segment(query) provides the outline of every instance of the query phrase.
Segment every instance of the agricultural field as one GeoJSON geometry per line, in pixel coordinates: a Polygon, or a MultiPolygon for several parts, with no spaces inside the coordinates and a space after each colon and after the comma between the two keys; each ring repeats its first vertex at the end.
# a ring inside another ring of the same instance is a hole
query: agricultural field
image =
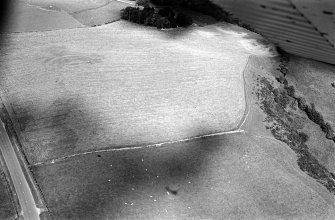
{"type": "Polygon", "coordinates": [[[223,215],[228,219],[308,219],[319,218],[330,219],[334,218],[334,196],[328,192],[326,188],[302,171],[297,164],[297,155],[284,143],[274,138],[269,130],[265,128],[265,119],[267,115],[258,107],[256,91],[262,86],[257,81],[257,77],[265,77],[275,85],[274,77],[270,73],[278,62],[272,59],[266,59],[262,57],[251,57],[246,67],[246,82],[250,108],[245,121],[242,125],[243,132],[189,140],[185,142],[171,143],[156,146],[106,152],[100,152],[78,156],[39,166],[33,166],[32,171],[44,195],[53,216],[57,218],[90,219],[221,219],[223,215]]]}
{"type": "Polygon", "coordinates": [[[28,32],[45,31],[67,29],[80,28],[90,26],[95,26],[113,22],[120,19],[120,10],[130,5],[129,4],[113,0],[112,1],[106,0],[87,1],[79,0],[63,1],[65,0],[49,0],[45,1],[37,0],[21,0],[12,4],[11,3],[10,14],[7,24],[6,32],[28,32]]]}
{"type": "Polygon", "coordinates": [[[12,5],[11,10],[11,14],[9,17],[6,32],[23,32],[40,31],[44,31],[61,29],[78,28],[85,26],[82,24],[60,8],[54,6],[52,7],[45,8],[33,5],[30,5],[24,2],[19,2],[12,5]]]}
{"type": "Polygon", "coordinates": [[[15,122],[28,161],[33,164],[77,153],[101,149],[127,147],[182,139],[200,135],[231,130],[236,128],[245,111],[245,104],[243,78],[243,70],[250,54],[269,55],[269,48],[250,38],[252,34],[232,25],[224,24],[162,31],[121,21],[101,27],[5,35],[1,52],[1,86],[4,92],[4,98],[15,122]]]}
{"type": "Polygon", "coordinates": [[[51,8],[56,7],[61,9],[69,13],[71,13],[96,8],[103,7],[103,6],[108,4],[111,0],[18,0],[21,2],[28,3],[28,4],[37,6],[45,8],[51,8]]]}
{"type": "MultiPolygon", "coordinates": [[[[99,0],[20,0],[13,17],[10,33],[2,34],[0,67],[0,94],[11,120],[28,166],[46,204],[40,203],[41,219],[253,219],[335,219],[335,171],[334,142],[326,138],[324,131],[301,110],[293,94],[305,97],[308,103],[314,103],[327,121],[334,123],[332,95],[335,88],[334,67],[292,56],[289,62],[276,52],[273,45],[258,35],[237,26],[222,22],[218,23],[212,18],[189,10],[185,12],[194,18],[195,23],[188,28],[160,29],[119,21],[120,9],[129,5],[117,1],[99,0]],[[289,69],[288,75],[282,75],[285,68],[289,69]]],[[[4,174],[0,172],[0,219],[12,218],[17,214],[5,186],[4,174]]]]}
{"type": "Polygon", "coordinates": [[[121,10],[131,5],[121,2],[113,0],[108,4],[107,4],[102,7],[94,8],[96,9],[90,9],[75,12],[71,13],[72,16],[81,23],[87,26],[97,26],[109,23],[116,21],[121,19],[120,18],[121,10]]]}

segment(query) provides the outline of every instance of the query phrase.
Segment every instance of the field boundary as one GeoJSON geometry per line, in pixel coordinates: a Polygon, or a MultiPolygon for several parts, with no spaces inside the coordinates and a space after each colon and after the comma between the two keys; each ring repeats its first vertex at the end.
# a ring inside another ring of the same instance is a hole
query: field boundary
{"type": "Polygon", "coordinates": [[[5,92],[0,87],[0,101],[4,106],[3,110],[4,118],[3,122],[5,126],[5,129],[10,139],[10,141],[17,157],[28,184],[30,188],[35,201],[36,207],[40,208],[41,212],[49,210],[47,206],[45,201],[44,196],[37,183],[33,177],[31,172],[29,168],[29,163],[24,153],[22,146],[24,139],[21,134],[18,125],[17,121],[15,120],[14,113],[10,105],[7,101],[5,96],[5,92]]]}
{"type": "Polygon", "coordinates": [[[30,165],[31,166],[40,166],[53,164],[57,162],[60,162],[67,159],[84,155],[98,153],[108,152],[117,151],[136,150],[146,148],[154,148],[161,147],[165,145],[184,142],[200,139],[208,137],[221,136],[221,135],[237,133],[243,133],[247,132],[244,130],[239,129],[235,130],[216,133],[208,134],[197,136],[192,137],[179,140],[176,140],[164,142],[153,144],[136,146],[132,147],[124,147],[116,148],[102,149],[93,151],[89,151],[70,155],[50,160],[44,162],[40,162],[30,165]]]}

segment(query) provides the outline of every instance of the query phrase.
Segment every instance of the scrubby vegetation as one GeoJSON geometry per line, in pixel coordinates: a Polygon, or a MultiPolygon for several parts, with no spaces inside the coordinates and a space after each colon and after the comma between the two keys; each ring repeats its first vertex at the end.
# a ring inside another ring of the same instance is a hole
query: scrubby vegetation
{"type": "MultiPolygon", "coordinates": [[[[137,0],[136,4],[145,8],[150,8],[150,2],[155,5],[164,6],[178,7],[190,9],[213,17],[218,21],[223,21],[234,24],[238,25],[251,31],[256,32],[250,25],[246,24],[229,12],[218,6],[208,0],[145,0],[137,0]]],[[[162,13],[158,12],[158,16],[155,11],[155,13],[153,16],[155,22],[141,23],[139,18],[137,19],[135,17],[141,17],[141,9],[128,7],[122,10],[121,17],[122,19],[129,20],[133,22],[146,25],[155,26],[158,28],[164,28],[185,27],[190,25],[193,23],[193,19],[189,16],[183,13],[178,14],[175,16],[171,16],[171,14],[167,14],[165,13],[172,10],[167,10],[167,7],[162,9],[162,13]],[[137,14],[131,19],[129,19],[129,14],[137,14]]],[[[149,21],[152,18],[147,17],[149,21]]]]}
{"type": "Polygon", "coordinates": [[[286,108],[289,103],[289,98],[287,93],[286,90],[282,89],[274,89],[273,92],[274,96],[274,100],[275,102],[280,104],[281,105],[285,108],[286,108]]]}
{"type": "Polygon", "coordinates": [[[306,113],[308,119],[319,125],[323,131],[327,134],[326,137],[335,140],[332,129],[329,123],[325,122],[321,114],[315,109],[315,105],[313,103],[309,105],[303,97],[296,97],[294,86],[289,86],[285,77],[288,72],[287,65],[289,61],[287,54],[283,53],[278,70],[284,75],[276,78],[280,84],[280,88],[275,88],[268,79],[264,78],[258,79],[261,86],[256,93],[260,101],[259,104],[261,108],[267,115],[266,121],[268,122],[267,128],[271,130],[271,132],[275,138],[285,143],[296,153],[298,158],[297,162],[301,170],[305,172],[310,176],[326,187],[331,193],[335,194],[335,175],[327,170],[327,168],[320,164],[316,158],[311,154],[306,143],[308,140],[308,135],[300,131],[301,127],[296,123],[296,119],[299,117],[296,113],[296,109],[291,106],[297,105],[299,109],[306,113]]]}
{"type": "Polygon", "coordinates": [[[167,7],[157,10],[152,7],[145,7],[142,9],[138,7],[127,7],[121,11],[121,18],[136,23],[150,26],[154,26],[160,29],[172,28],[181,27],[185,27],[190,25],[194,22],[192,18],[182,13],[178,13],[176,16],[172,9],[167,7]]]}
{"type": "Polygon", "coordinates": [[[314,103],[311,103],[311,105],[306,105],[306,107],[304,109],[309,119],[315,123],[319,125],[322,130],[326,135],[326,138],[331,139],[335,141],[335,135],[333,129],[329,123],[325,121],[321,113],[316,110],[315,107],[314,103]]]}
{"type": "Polygon", "coordinates": [[[287,86],[286,89],[287,93],[290,97],[294,97],[295,93],[295,89],[294,86],[287,86]]]}
{"type": "MultiPolygon", "coordinates": [[[[284,88],[286,91],[288,96],[289,96],[296,100],[298,104],[299,109],[300,109],[305,112],[308,118],[319,126],[326,135],[326,138],[331,139],[335,142],[335,135],[333,129],[329,123],[325,121],[322,115],[319,111],[316,110],[314,103],[311,103],[309,106],[306,101],[303,97],[297,97],[295,94],[295,89],[293,85],[289,86],[287,81],[285,77],[288,73],[288,69],[287,65],[289,61],[289,56],[284,51],[280,50],[278,51],[282,54],[281,58],[281,62],[278,69],[283,75],[284,76],[277,77],[277,81],[283,84],[284,88]]],[[[283,98],[279,95],[277,99],[283,101],[283,98]]]]}
{"type": "MultiPolygon", "coordinates": [[[[296,153],[298,158],[297,162],[301,170],[305,172],[310,176],[315,179],[327,188],[331,193],[335,194],[335,178],[334,174],[330,172],[322,165],[318,161],[310,152],[306,143],[308,140],[308,135],[302,132],[299,132],[300,127],[295,121],[298,116],[294,113],[294,109],[289,106],[296,100],[288,95],[293,93],[291,92],[287,92],[284,87],[274,88],[268,79],[264,78],[257,79],[262,86],[256,93],[260,101],[259,104],[261,108],[267,115],[266,121],[268,122],[267,128],[271,130],[271,132],[275,138],[285,143],[296,153]]],[[[314,110],[307,110],[316,118],[320,120],[320,115],[314,110]]],[[[306,104],[301,101],[300,105],[304,106],[306,104]]],[[[311,108],[307,107],[307,109],[315,109],[311,108]]]]}
{"type": "Polygon", "coordinates": [[[301,97],[297,97],[299,98],[296,98],[298,105],[299,109],[302,109],[300,110],[305,111],[306,110],[308,106],[306,101],[305,98],[301,97]]]}
{"type": "Polygon", "coordinates": [[[176,17],[176,21],[177,25],[183,27],[191,25],[193,23],[193,19],[192,18],[188,16],[183,13],[179,13],[176,17]]]}
{"type": "Polygon", "coordinates": [[[303,132],[299,132],[299,136],[302,142],[302,143],[306,143],[307,142],[309,138],[307,134],[303,132]]]}
{"type": "Polygon", "coordinates": [[[136,3],[137,5],[145,7],[149,7],[150,5],[150,1],[148,0],[137,0],[136,3]]]}

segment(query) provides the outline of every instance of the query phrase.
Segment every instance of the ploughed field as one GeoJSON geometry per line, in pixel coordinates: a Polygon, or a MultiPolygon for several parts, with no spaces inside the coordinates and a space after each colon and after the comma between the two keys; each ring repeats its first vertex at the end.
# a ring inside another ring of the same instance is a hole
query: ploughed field
{"type": "Polygon", "coordinates": [[[143,27],[126,22],[116,22],[102,27],[27,33],[5,34],[1,47],[1,86],[6,105],[10,112],[29,163],[41,162],[77,153],[108,148],[119,148],[181,139],[206,134],[226,131],[236,128],[243,115],[245,108],[245,102],[243,80],[243,70],[250,54],[267,54],[266,49],[253,44],[252,40],[245,38],[246,34],[240,28],[238,33],[232,26],[221,24],[201,28],[195,27],[162,31],[154,28],[143,27]]]}

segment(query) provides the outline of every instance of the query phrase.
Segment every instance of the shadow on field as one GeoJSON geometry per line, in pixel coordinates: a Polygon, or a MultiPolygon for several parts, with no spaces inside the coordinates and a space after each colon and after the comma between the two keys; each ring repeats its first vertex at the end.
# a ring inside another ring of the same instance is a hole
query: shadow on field
{"type": "MultiPolygon", "coordinates": [[[[142,214],[146,214],[162,210],[155,206],[160,201],[170,202],[165,196],[178,197],[179,205],[187,204],[187,195],[192,189],[192,181],[197,180],[206,162],[222,145],[223,138],[211,137],[186,142],[171,144],[154,148],[132,149],[89,154],[70,158],[54,164],[39,166],[31,166],[32,173],[41,190],[48,207],[55,219],[101,219],[107,216],[111,219],[116,219],[126,215],[129,208],[134,208],[142,214]]],[[[27,99],[23,106],[19,100],[11,100],[12,105],[15,106],[15,117],[19,123],[20,131],[28,141],[24,143],[23,147],[30,164],[76,153],[81,146],[78,142],[105,146],[114,145],[106,139],[99,140],[99,115],[87,108],[80,97],[72,94],[68,94],[58,100],[42,105],[27,99]]],[[[200,124],[193,129],[200,131],[204,128],[200,124]]]]}
{"type": "MultiPolygon", "coordinates": [[[[14,1],[6,0],[1,0],[0,3],[0,33],[3,33],[8,27],[9,22],[8,20],[10,17],[10,10],[14,3],[12,2],[14,1]]],[[[0,40],[2,40],[2,35],[1,38],[0,40]]]]}
{"type": "MultiPolygon", "coordinates": [[[[74,154],[85,150],[79,148],[84,144],[100,145],[103,147],[108,147],[108,144],[99,142],[101,127],[98,123],[98,116],[93,112],[87,112],[82,100],[79,96],[69,94],[65,97],[60,98],[50,103],[44,104],[38,104],[28,98],[24,102],[11,100],[13,108],[14,117],[18,124],[18,128],[24,140],[23,148],[29,164],[46,161],[74,154]]],[[[107,138],[103,137],[102,142],[107,138]]]]}
{"type": "Polygon", "coordinates": [[[154,216],[162,211],[162,206],[171,205],[185,206],[190,202],[188,198],[195,195],[192,186],[206,166],[206,161],[210,161],[211,156],[217,152],[219,147],[224,148],[220,142],[224,142],[224,137],[210,137],[186,142],[173,144],[156,148],[147,148],[90,154],[77,157],[54,164],[40,167],[32,167],[33,172],[42,190],[49,207],[56,219],[62,218],[85,219],[100,219],[104,218],[115,219],[126,217],[130,215],[134,217],[138,214],[154,216]],[[178,203],[173,204],[172,198],[177,199],[178,203]]]}

